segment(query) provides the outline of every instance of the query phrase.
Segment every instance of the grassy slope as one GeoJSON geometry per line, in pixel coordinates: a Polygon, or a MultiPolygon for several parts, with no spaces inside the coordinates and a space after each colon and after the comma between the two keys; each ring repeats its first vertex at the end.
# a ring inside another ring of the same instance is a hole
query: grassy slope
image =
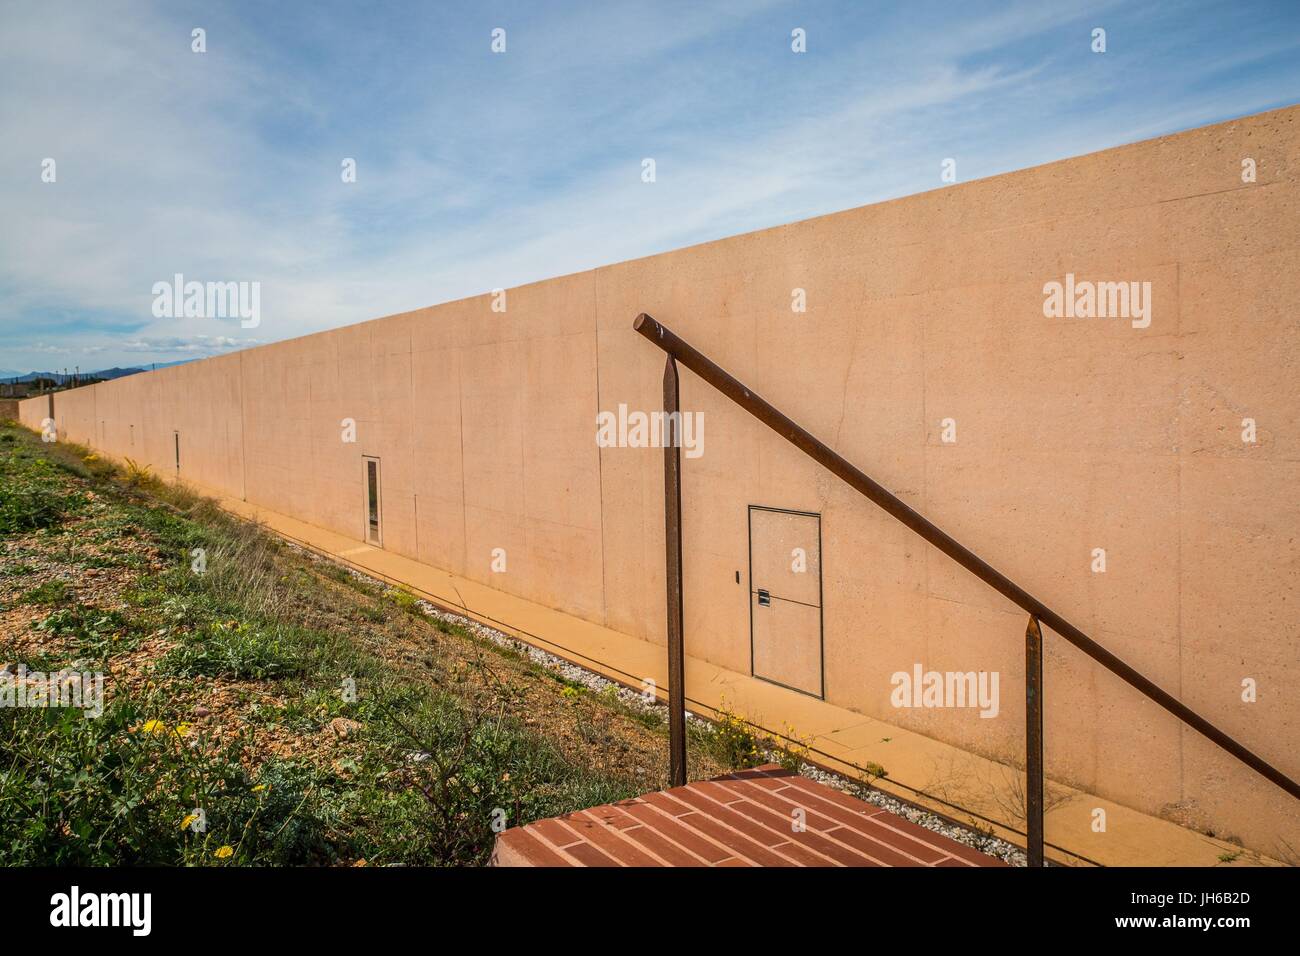
{"type": "MultiPolygon", "coordinates": [[[[494,816],[510,825],[663,787],[667,743],[659,719],[626,708],[612,697],[578,688],[511,652],[420,613],[409,596],[357,580],[341,569],[301,554],[184,489],[129,470],[123,474],[80,447],[46,444],[21,427],[0,426],[0,667],[103,671],[108,705],[98,720],[67,709],[0,709],[0,865],[43,864],[477,864],[490,854],[494,816]],[[206,830],[184,825],[198,808],[206,815],[206,830]],[[195,572],[195,549],[202,549],[206,568],[195,572]],[[343,691],[349,680],[357,687],[354,702],[343,691]]],[[[753,740],[727,727],[695,733],[692,777],[706,776],[751,758],[753,740]]]]}

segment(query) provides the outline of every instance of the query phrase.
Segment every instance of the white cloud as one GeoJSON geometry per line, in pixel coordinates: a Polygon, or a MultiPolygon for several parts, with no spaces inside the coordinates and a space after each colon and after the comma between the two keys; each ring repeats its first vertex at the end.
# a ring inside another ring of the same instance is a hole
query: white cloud
{"type": "MultiPolygon", "coordinates": [[[[784,54],[790,22],[830,13],[763,0],[735,13],[735,4],[601,4],[567,16],[529,9],[511,20],[510,53],[494,59],[486,51],[488,23],[440,39],[425,20],[409,27],[429,50],[393,65],[390,49],[411,50],[402,17],[470,18],[471,6],[446,15],[417,6],[377,19],[336,22],[331,16],[273,24],[271,12],[241,21],[223,7],[201,7],[210,52],[189,52],[190,14],[173,7],[74,3],[9,7],[0,39],[0,197],[7,225],[0,233],[0,339],[17,355],[209,354],[248,345],[235,321],[154,319],[151,285],[180,271],[189,279],[262,283],[261,340],[274,340],[939,186],[938,162],[956,154],[962,180],[1054,159],[1268,105],[1278,94],[1265,79],[1225,81],[1216,94],[1182,92],[1178,82],[1133,93],[1162,56],[1173,78],[1219,75],[1264,56],[1227,49],[1203,61],[1182,54],[1178,30],[1153,20],[1139,53],[1124,59],[1133,34],[1115,36],[1105,71],[1086,52],[1088,16],[1071,5],[1028,2],[989,14],[910,20],[898,10],[854,36],[812,28],[808,55],[784,54]],[[50,313],[95,316],[78,333],[44,331],[50,313]],[[341,184],[338,164],[345,155],[358,159],[358,183],[341,184]],[[658,159],[659,182],[639,182],[643,156],[658,159]],[[40,183],[40,160],[58,161],[58,183],[40,183]]],[[[1126,4],[1093,5],[1112,21],[1126,4]]],[[[1269,46],[1274,57],[1296,46],[1279,38],[1269,46]]]]}
{"type": "Polygon", "coordinates": [[[157,354],[213,354],[225,351],[229,351],[261,344],[261,340],[248,338],[244,339],[225,336],[196,335],[189,337],[147,338],[126,340],[116,345],[123,351],[157,354]]]}

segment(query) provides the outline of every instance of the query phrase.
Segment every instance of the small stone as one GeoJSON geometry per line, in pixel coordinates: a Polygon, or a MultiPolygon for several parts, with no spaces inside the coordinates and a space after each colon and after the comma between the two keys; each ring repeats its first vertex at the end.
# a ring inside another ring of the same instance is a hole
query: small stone
{"type": "Polygon", "coordinates": [[[362,724],[356,721],[341,717],[335,717],[328,725],[335,735],[341,739],[345,739],[362,729],[362,724]]]}
{"type": "Polygon", "coordinates": [[[196,707],[195,707],[193,712],[195,716],[200,718],[209,716],[211,712],[207,707],[201,705],[196,707]]]}

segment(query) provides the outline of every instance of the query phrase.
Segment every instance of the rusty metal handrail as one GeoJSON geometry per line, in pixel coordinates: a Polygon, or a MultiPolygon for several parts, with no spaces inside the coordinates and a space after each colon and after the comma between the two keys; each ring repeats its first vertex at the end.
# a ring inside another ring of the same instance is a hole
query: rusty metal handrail
{"type": "MultiPolygon", "coordinates": [[[[1027,795],[1026,810],[1030,865],[1043,865],[1042,646],[1041,624],[1047,625],[1094,660],[1230,754],[1299,800],[1300,785],[1191,709],[1101,645],[892,494],[654,318],[642,312],[634,321],[634,330],[668,354],[664,386],[666,412],[678,412],[676,362],[681,364],[1030,615],[1026,636],[1027,795]],[[671,375],[672,405],[668,404],[671,375]]],[[[680,418],[671,418],[665,437],[666,521],[668,528],[668,579],[670,675],[674,659],[683,660],[681,591],[680,456],[680,418]]],[[[685,781],[684,736],[672,744],[675,764],[678,746],[681,750],[681,784],[685,781]]],[[[674,690],[670,685],[670,708],[676,708],[674,690]]]]}

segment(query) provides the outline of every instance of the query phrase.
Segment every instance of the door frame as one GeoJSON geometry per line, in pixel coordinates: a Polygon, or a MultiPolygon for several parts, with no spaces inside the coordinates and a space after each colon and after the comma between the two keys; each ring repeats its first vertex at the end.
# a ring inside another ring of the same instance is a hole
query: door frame
{"type": "Polygon", "coordinates": [[[372,455],[362,455],[363,475],[363,532],[362,539],[364,543],[383,549],[382,467],[381,457],[372,455]],[[373,541],[370,536],[369,463],[374,461],[376,478],[375,487],[375,498],[377,522],[376,537],[373,541]]]}
{"type": "Polygon", "coordinates": [[[815,512],[750,504],[747,507],[747,543],[748,577],[746,593],[749,616],[749,632],[751,677],[816,699],[825,700],[826,687],[824,634],[825,616],[823,569],[822,514],[815,512]],[[752,518],[755,511],[761,511],[811,517],[817,519],[819,642],[819,694],[755,674],[754,625],[755,586],[752,578],[753,556],[752,518]]]}

